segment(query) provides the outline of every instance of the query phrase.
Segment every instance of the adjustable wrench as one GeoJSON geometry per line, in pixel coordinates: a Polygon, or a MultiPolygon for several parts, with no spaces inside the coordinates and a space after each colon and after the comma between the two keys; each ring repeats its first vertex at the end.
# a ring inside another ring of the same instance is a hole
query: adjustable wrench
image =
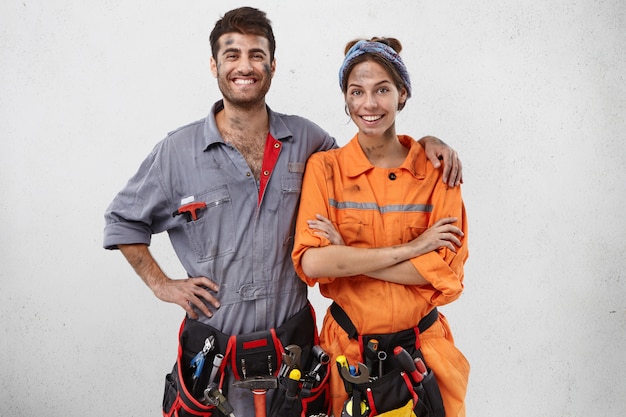
{"type": "Polygon", "coordinates": [[[352,384],[359,384],[366,383],[370,381],[370,377],[369,370],[365,364],[358,362],[358,371],[357,375],[352,375],[348,367],[343,367],[339,368],[341,376],[344,380],[344,381],[348,382],[352,384]]]}
{"type": "Polygon", "coordinates": [[[301,354],[302,350],[299,346],[295,345],[289,345],[284,348],[285,351],[282,355],[283,363],[280,370],[279,375],[282,378],[287,378],[289,373],[293,369],[301,369],[300,362],[301,354]]]}

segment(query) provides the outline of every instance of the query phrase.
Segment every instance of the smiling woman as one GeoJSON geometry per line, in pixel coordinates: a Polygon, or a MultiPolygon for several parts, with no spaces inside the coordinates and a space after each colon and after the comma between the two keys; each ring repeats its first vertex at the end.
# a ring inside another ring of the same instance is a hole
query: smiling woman
{"type": "MultiPolygon", "coordinates": [[[[368,41],[354,41],[347,44],[345,60],[339,72],[339,81],[350,117],[359,131],[345,147],[310,156],[305,172],[293,254],[296,270],[302,279],[310,285],[319,284],[321,293],[334,301],[320,335],[321,345],[332,357],[345,356],[350,364],[370,363],[368,372],[386,381],[373,385],[360,384],[370,410],[383,412],[401,408],[411,402],[414,415],[422,416],[425,406],[434,417],[466,415],[464,401],[470,364],[455,346],[448,323],[435,307],[455,301],[463,291],[463,267],[468,255],[466,239],[467,223],[459,185],[451,188],[442,182],[442,170],[429,163],[422,148],[409,136],[396,134],[395,117],[412,95],[408,72],[399,54],[401,47],[399,40],[376,38],[368,41]],[[431,371],[417,375],[405,387],[400,371],[412,372],[398,362],[380,361],[368,354],[366,340],[373,337],[382,341],[378,346],[388,357],[397,356],[397,348],[405,350],[412,365],[414,359],[424,360],[431,371]],[[372,393],[377,391],[385,399],[381,404],[372,393]]],[[[340,415],[348,399],[342,375],[334,368],[330,371],[333,415],[340,415]]]]}

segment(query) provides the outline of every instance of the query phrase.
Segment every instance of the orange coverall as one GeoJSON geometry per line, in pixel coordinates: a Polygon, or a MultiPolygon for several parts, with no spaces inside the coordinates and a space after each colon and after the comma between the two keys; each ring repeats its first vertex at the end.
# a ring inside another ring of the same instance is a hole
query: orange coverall
{"type": "MultiPolygon", "coordinates": [[[[297,222],[293,257],[295,268],[301,278],[310,286],[319,283],[320,292],[340,305],[352,320],[359,334],[380,334],[393,333],[414,327],[434,306],[440,306],[456,300],[463,290],[463,267],[468,255],[467,244],[467,223],[460,187],[450,188],[441,181],[441,169],[436,169],[428,161],[420,144],[408,136],[399,136],[401,143],[411,150],[401,167],[390,169],[374,167],[368,160],[355,136],[345,147],[315,154],[310,157],[306,167],[297,222]],[[346,245],[367,248],[395,245],[413,240],[439,219],[446,217],[458,217],[457,225],[465,234],[456,253],[445,248],[411,259],[411,263],[430,284],[422,286],[402,285],[370,278],[364,275],[338,278],[309,278],[304,274],[301,264],[302,255],[309,248],[330,245],[327,239],[315,236],[306,221],[315,218],[317,213],[327,217],[340,232],[346,245]]],[[[447,417],[465,416],[464,401],[469,373],[469,364],[461,352],[456,348],[446,318],[440,314],[439,320],[419,336],[426,364],[435,372],[441,390],[447,417]]],[[[357,341],[350,339],[327,311],[320,337],[320,344],[334,359],[343,353],[351,364],[362,361],[357,341]]],[[[331,398],[334,415],[339,417],[347,395],[342,381],[335,366],[331,366],[331,398]]]]}

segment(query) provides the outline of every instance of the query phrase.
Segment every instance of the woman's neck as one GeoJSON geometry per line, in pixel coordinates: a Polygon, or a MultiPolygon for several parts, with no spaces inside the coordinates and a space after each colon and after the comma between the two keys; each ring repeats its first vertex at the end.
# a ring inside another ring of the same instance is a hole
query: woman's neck
{"type": "Polygon", "coordinates": [[[409,151],[399,140],[395,133],[382,136],[375,137],[363,135],[359,131],[358,140],[361,147],[366,156],[372,165],[381,168],[396,168],[403,164],[409,151]]]}

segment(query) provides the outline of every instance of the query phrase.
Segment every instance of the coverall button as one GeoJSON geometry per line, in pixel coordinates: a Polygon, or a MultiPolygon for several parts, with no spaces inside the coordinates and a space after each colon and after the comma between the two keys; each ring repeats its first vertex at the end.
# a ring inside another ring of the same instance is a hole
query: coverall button
{"type": "Polygon", "coordinates": [[[395,173],[390,173],[388,177],[389,177],[389,179],[393,181],[394,180],[397,178],[395,173]]]}

